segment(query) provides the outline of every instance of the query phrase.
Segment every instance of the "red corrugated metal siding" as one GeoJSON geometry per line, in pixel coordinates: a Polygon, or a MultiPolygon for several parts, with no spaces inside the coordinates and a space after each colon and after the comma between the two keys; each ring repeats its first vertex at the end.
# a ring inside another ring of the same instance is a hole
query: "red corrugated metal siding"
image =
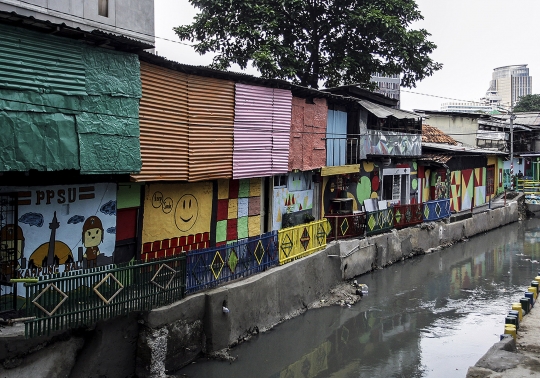
{"type": "Polygon", "coordinates": [[[197,76],[189,75],[188,80],[189,128],[189,181],[198,181],[222,178],[231,178],[233,170],[233,136],[234,114],[234,82],[197,76]]]}
{"type": "Polygon", "coordinates": [[[289,163],[288,167],[290,171],[296,169],[304,171],[321,168],[326,165],[326,158],[325,143],[324,139],[326,135],[327,115],[328,110],[326,100],[324,99],[313,99],[314,104],[310,104],[306,103],[305,99],[294,97],[292,101],[293,105],[290,145],[289,163]]]}
{"type": "Polygon", "coordinates": [[[132,176],[135,181],[177,180],[188,180],[188,113],[187,109],[188,101],[187,75],[143,62],[141,63],[142,97],[140,103],[140,137],[142,161],[142,168],[140,174],[132,176]]]}
{"type": "Polygon", "coordinates": [[[291,112],[291,104],[292,96],[290,91],[240,84],[236,83],[234,134],[233,176],[235,179],[267,176],[280,173],[286,173],[288,169],[289,139],[291,112]]]}

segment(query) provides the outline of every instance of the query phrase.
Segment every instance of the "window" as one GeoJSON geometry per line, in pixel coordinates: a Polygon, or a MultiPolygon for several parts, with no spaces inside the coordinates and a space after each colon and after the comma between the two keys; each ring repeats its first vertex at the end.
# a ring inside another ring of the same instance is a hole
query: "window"
{"type": "Polygon", "coordinates": [[[108,17],[108,0],[98,0],[98,15],[105,17],[108,17]]]}

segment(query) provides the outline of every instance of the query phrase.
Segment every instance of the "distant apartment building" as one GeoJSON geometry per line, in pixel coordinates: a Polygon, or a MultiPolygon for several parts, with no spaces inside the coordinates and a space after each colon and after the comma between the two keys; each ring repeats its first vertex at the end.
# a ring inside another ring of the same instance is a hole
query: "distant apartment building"
{"type": "Polygon", "coordinates": [[[376,73],[371,77],[371,81],[377,83],[378,87],[374,92],[382,94],[393,99],[398,100],[397,104],[397,108],[400,109],[400,75],[394,75],[386,76],[376,73]]]}
{"type": "Polygon", "coordinates": [[[532,93],[532,78],[529,74],[529,70],[526,64],[520,65],[513,65],[496,68],[494,70],[490,84],[489,91],[496,91],[501,98],[501,102],[503,106],[514,106],[521,97],[532,93]]]}
{"type": "Polygon", "coordinates": [[[484,113],[488,114],[491,113],[496,112],[501,105],[501,96],[498,95],[496,91],[492,91],[488,90],[485,97],[481,98],[479,102],[471,101],[458,101],[442,103],[440,110],[444,112],[474,113],[484,113]]]}
{"type": "Polygon", "coordinates": [[[154,0],[56,0],[52,1],[38,0],[0,0],[0,12],[9,15],[12,11],[21,16],[33,17],[40,20],[45,20],[57,24],[64,24],[69,27],[76,28],[90,32],[97,30],[126,37],[153,45],[155,41],[154,30],[154,0]]]}

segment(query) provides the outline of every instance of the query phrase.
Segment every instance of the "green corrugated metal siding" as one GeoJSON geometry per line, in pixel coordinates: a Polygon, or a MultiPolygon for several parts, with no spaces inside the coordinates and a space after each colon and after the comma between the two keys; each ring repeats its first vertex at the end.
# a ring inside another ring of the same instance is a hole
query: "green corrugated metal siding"
{"type": "Polygon", "coordinates": [[[0,88],[36,91],[43,93],[54,93],[72,95],[86,95],[85,69],[82,58],[82,44],[66,39],[27,31],[7,26],[0,25],[0,88]]]}
{"type": "Polygon", "coordinates": [[[107,174],[139,172],[141,164],[139,133],[139,100],[142,94],[139,61],[137,55],[96,48],[67,39],[50,36],[10,27],[0,26],[0,107],[2,131],[0,135],[0,147],[3,151],[0,160],[0,171],[26,171],[32,169],[46,171],[70,169],[79,169],[82,174],[102,173],[107,174]]]}

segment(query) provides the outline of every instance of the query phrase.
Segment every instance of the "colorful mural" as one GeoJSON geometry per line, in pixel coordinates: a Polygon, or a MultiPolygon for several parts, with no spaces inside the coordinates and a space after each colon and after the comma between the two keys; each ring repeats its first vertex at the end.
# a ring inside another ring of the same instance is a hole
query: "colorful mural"
{"type": "Polygon", "coordinates": [[[324,177],[323,184],[323,210],[324,214],[332,214],[336,209],[332,209],[331,200],[337,198],[351,198],[354,200],[352,205],[353,211],[361,211],[364,201],[371,198],[375,199],[379,198],[378,192],[380,188],[381,179],[379,173],[379,166],[373,162],[363,161],[360,165],[360,173],[324,177]]]}
{"type": "Polygon", "coordinates": [[[461,196],[461,171],[451,171],[450,190],[450,201],[451,211],[456,212],[461,210],[461,205],[462,201],[461,196]]]}
{"type": "Polygon", "coordinates": [[[274,187],[273,192],[272,212],[273,216],[272,223],[273,230],[278,230],[282,228],[282,222],[283,214],[312,209],[313,205],[313,191],[312,172],[291,172],[287,178],[287,185],[283,187],[274,187]]]}
{"type": "Polygon", "coordinates": [[[231,180],[218,180],[218,193],[216,235],[216,246],[220,246],[232,242],[250,237],[261,235],[261,195],[262,179],[258,178],[251,179],[231,180]]]}
{"type": "Polygon", "coordinates": [[[406,134],[397,132],[373,130],[367,130],[367,135],[361,137],[361,145],[362,157],[365,157],[365,154],[403,156],[419,156],[422,154],[421,149],[421,135],[415,134],[406,134]]]}
{"type": "Polygon", "coordinates": [[[16,243],[18,256],[17,273],[18,277],[32,277],[59,272],[95,267],[112,263],[116,237],[116,184],[102,184],[36,187],[0,188],[0,192],[18,191],[18,226],[7,224],[2,227],[0,233],[13,235],[12,242],[16,243]]]}
{"type": "Polygon", "coordinates": [[[474,168],[474,206],[478,206],[482,205],[486,203],[486,168],[474,168]]]}
{"type": "Polygon", "coordinates": [[[142,239],[143,243],[153,242],[178,237],[210,233],[210,227],[212,210],[213,182],[199,182],[201,183],[177,184],[162,183],[146,185],[145,191],[144,212],[142,239]]]}

